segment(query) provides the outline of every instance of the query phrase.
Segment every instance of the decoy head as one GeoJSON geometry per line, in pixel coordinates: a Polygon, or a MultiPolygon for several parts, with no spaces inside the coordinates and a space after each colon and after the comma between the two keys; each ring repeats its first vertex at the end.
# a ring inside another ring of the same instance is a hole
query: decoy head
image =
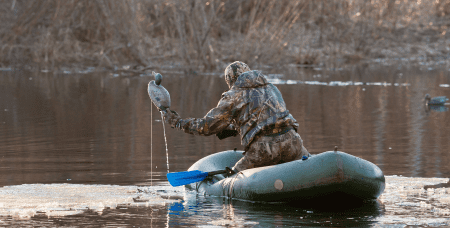
{"type": "Polygon", "coordinates": [[[430,95],[428,94],[426,94],[424,99],[427,104],[431,99],[430,95]]]}
{"type": "Polygon", "coordinates": [[[152,74],[155,78],[155,84],[159,86],[161,83],[162,79],[162,75],[158,73],[152,72],[152,74]]]}

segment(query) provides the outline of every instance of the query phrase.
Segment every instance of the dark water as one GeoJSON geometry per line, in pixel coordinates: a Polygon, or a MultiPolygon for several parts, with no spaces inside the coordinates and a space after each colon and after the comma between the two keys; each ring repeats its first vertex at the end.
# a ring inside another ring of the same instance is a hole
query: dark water
{"type": "MultiPolygon", "coordinates": [[[[164,187],[166,193],[173,191],[164,178],[167,171],[166,155],[161,117],[154,107],[151,113],[151,104],[146,91],[150,76],[118,76],[113,73],[59,74],[18,70],[0,72],[0,186],[12,186],[37,183],[37,189],[54,184],[80,184],[88,188],[99,185],[146,186],[156,193],[164,187]]],[[[283,70],[263,70],[282,92],[288,108],[300,125],[299,132],[308,150],[313,154],[331,150],[337,145],[340,150],[378,164],[385,174],[427,179],[431,183],[434,177],[448,178],[450,174],[450,113],[447,106],[436,109],[427,109],[422,102],[425,94],[450,96],[450,71],[446,69],[430,70],[411,67],[370,66],[346,71],[302,70],[291,68],[283,70]]],[[[276,226],[359,226],[385,224],[379,218],[388,218],[385,204],[378,202],[344,208],[323,207],[314,209],[282,205],[272,205],[244,202],[225,202],[221,199],[200,196],[178,190],[173,195],[180,200],[151,206],[107,207],[100,212],[88,210],[80,214],[60,217],[32,216],[27,220],[17,220],[12,216],[11,207],[6,201],[0,204],[9,216],[0,219],[10,225],[75,226],[95,225],[166,226],[229,226],[233,227],[276,226]]],[[[217,75],[189,75],[173,72],[163,72],[163,84],[171,94],[172,106],[182,117],[201,117],[216,105],[221,95],[227,89],[225,81],[217,75]]],[[[238,138],[218,139],[214,137],[203,137],[188,135],[166,127],[170,168],[171,172],[184,171],[197,160],[212,153],[235,148],[242,149],[238,138]]]]}

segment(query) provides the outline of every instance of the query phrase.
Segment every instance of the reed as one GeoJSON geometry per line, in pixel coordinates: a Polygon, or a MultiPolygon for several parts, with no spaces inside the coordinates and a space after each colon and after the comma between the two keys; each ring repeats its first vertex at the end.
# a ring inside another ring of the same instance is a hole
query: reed
{"type": "Polygon", "coordinates": [[[242,1],[220,0],[136,0],[130,1],[112,0],[14,0],[0,2],[0,43],[0,63],[4,65],[25,64],[34,64],[54,67],[76,65],[90,65],[114,68],[126,64],[148,67],[164,65],[183,65],[194,69],[213,70],[223,69],[224,65],[235,60],[241,60],[253,65],[277,65],[290,63],[303,64],[335,64],[358,61],[362,59],[395,55],[407,55],[423,47],[424,37],[438,43],[445,39],[450,9],[450,2],[439,0],[373,0],[369,1],[339,0],[254,0],[242,1]],[[410,53],[395,50],[393,55],[385,52],[400,44],[412,52],[410,53]]]}

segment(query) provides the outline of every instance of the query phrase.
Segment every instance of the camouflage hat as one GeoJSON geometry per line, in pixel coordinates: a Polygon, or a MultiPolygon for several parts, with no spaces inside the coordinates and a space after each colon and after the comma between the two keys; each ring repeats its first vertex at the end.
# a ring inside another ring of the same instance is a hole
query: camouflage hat
{"type": "Polygon", "coordinates": [[[230,88],[241,74],[245,72],[250,71],[250,69],[247,64],[244,63],[239,61],[235,61],[226,67],[225,72],[225,79],[229,87],[230,88]]]}

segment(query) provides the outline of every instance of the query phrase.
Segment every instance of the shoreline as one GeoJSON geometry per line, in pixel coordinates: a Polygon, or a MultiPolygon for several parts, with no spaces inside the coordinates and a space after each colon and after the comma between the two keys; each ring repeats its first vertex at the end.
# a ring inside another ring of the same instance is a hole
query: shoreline
{"type": "MultiPolygon", "coordinates": [[[[0,72],[5,72],[17,70],[25,70],[33,72],[39,71],[43,73],[66,74],[82,74],[100,72],[110,72],[120,76],[151,76],[152,71],[164,73],[172,73],[190,75],[190,74],[223,76],[223,70],[214,71],[208,70],[204,71],[192,69],[191,67],[180,64],[172,65],[146,66],[126,65],[110,67],[100,66],[94,67],[87,64],[81,64],[62,66],[52,68],[44,65],[32,63],[23,65],[7,66],[0,67],[0,72]]],[[[382,58],[377,58],[366,60],[362,60],[351,64],[335,65],[328,66],[322,63],[315,65],[295,64],[291,63],[282,65],[272,66],[262,64],[251,69],[254,69],[271,72],[275,70],[288,68],[302,70],[327,71],[344,71],[363,66],[371,68],[376,67],[391,67],[396,66],[409,68],[413,67],[423,70],[446,70],[450,71],[450,57],[437,57],[437,59],[430,59],[426,60],[422,57],[398,58],[400,57],[382,58]]],[[[227,66],[224,64],[223,69],[227,66]]]]}

